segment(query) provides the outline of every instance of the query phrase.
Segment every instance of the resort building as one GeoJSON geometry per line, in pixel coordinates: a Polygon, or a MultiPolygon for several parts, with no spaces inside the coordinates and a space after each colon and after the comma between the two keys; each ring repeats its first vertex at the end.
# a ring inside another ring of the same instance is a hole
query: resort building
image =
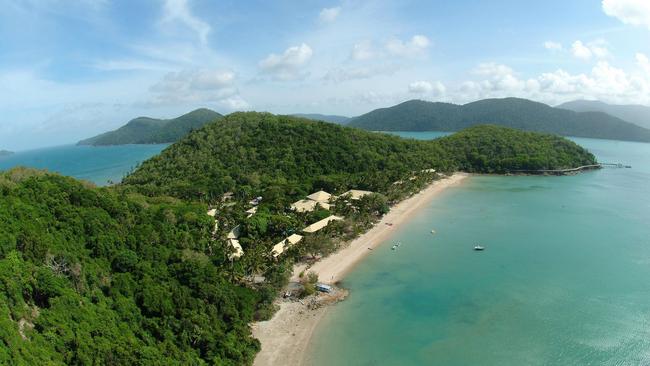
{"type": "Polygon", "coordinates": [[[291,209],[297,212],[310,212],[314,210],[318,204],[323,208],[329,210],[330,208],[330,204],[324,202],[320,202],[307,199],[303,199],[295,202],[291,204],[291,209]]]}
{"type": "Polygon", "coordinates": [[[241,230],[239,225],[236,225],[227,235],[228,243],[235,251],[229,255],[229,259],[231,260],[240,258],[244,253],[243,249],[238,240],[239,236],[240,236],[241,230]]]}
{"type": "Polygon", "coordinates": [[[349,190],[341,195],[341,196],[345,196],[349,195],[351,200],[358,200],[367,195],[372,194],[375,192],[360,190],[349,190]]]}
{"type": "Polygon", "coordinates": [[[211,209],[207,211],[207,215],[212,216],[210,217],[215,217],[217,212],[217,210],[218,209],[215,208],[211,209]]]}
{"type": "Polygon", "coordinates": [[[318,202],[325,202],[325,203],[329,201],[332,195],[322,190],[311,194],[306,197],[309,199],[318,202]]]}
{"type": "Polygon", "coordinates": [[[271,252],[271,255],[275,258],[276,258],[284,252],[288,248],[302,240],[303,236],[295,234],[292,234],[292,235],[283,240],[274,246],[271,252]]]}
{"type": "Polygon", "coordinates": [[[313,233],[318,231],[325,227],[332,221],[344,220],[343,219],[343,218],[338,216],[332,215],[331,216],[316,222],[310,225],[303,229],[303,232],[308,233],[313,233]]]}
{"type": "Polygon", "coordinates": [[[258,207],[256,206],[252,208],[246,211],[244,211],[248,214],[247,218],[249,218],[253,216],[257,211],[258,207]]]}
{"type": "Polygon", "coordinates": [[[229,260],[238,259],[244,254],[243,248],[242,247],[237,239],[228,239],[229,244],[234,250],[234,252],[233,252],[228,256],[229,260]]]}

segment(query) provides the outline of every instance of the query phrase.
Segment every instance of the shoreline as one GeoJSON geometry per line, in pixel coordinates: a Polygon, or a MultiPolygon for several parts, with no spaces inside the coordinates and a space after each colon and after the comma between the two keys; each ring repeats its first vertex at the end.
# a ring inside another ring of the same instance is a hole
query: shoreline
{"type": "MultiPolygon", "coordinates": [[[[255,323],[251,326],[254,337],[260,341],[262,348],[255,358],[254,366],[263,366],[281,365],[286,366],[303,365],[314,330],[329,309],[331,304],[341,300],[344,296],[339,297],[329,302],[326,295],[326,300],[315,309],[304,302],[281,299],[277,300],[278,310],[270,320],[255,323]]],[[[312,265],[308,270],[317,273],[321,283],[335,284],[340,281],[364,258],[389,238],[398,227],[431,202],[436,196],[447,188],[458,184],[470,175],[465,173],[455,173],[448,177],[435,181],[419,192],[395,205],[368,231],[352,241],[349,245],[312,265]]],[[[291,281],[297,281],[299,273],[306,269],[306,265],[295,265],[291,281]]]]}

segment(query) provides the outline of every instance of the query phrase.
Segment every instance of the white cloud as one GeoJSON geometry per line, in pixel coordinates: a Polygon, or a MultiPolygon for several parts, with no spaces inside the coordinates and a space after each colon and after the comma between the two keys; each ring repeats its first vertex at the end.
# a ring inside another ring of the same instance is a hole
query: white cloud
{"type": "Polygon", "coordinates": [[[561,43],[552,41],[547,41],[542,45],[548,50],[555,51],[559,51],[563,50],[563,47],[561,43]]]}
{"type": "Polygon", "coordinates": [[[592,55],[592,52],[589,47],[586,46],[582,41],[578,40],[579,41],[575,41],[572,45],[572,52],[575,57],[580,59],[587,60],[591,59],[592,55]]]}
{"type": "Polygon", "coordinates": [[[648,75],[650,75],[650,61],[646,55],[642,53],[637,53],[635,57],[637,62],[637,65],[648,75]]]}
{"type": "Polygon", "coordinates": [[[206,44],[208,35],[212,28],[205,22],[194,16],[189,9],[188,4],[188,0],[166,0],[164,6],[164,15],[161,23],[169,23],[178,22],[196,32],[199,39],[202,44],[206,44]]]}
{"type": "Polygon", "coordinates": [[[644,26],[650,29],[650,1],[646,0],[603,0],[602,5],[603,11],[609,16],[617,18],[623,23],[638,26],[644,26]]]}
{"type": "Polygon", "coordinates": [[[371,78],[380,75],[387,75],[392,74],[400,68],[397,65],[391,64],[385,65],[364,66],[356,67],[338,67],[329,70],[324,77],[325,80],[336,82],[342,82],[346,81],[371,78]]]}
{"type": "Polygon", "coordinates": [[[282,55],[271,54],[259,62],[260,69],[265,73],[273,75],[274,78],[281,80],[291,80],[298,79],[305,76],[301,72],[303,67],[308,63],[312,56],[313,51],[307,44],[303,43],[299,46],[293,46],[286,49],[282,55]]]}
{"type": "Polygon", "coordinates": [[[319,16],[319,21],[322,23],[331,23],[335,21],[340,14],[341,10],[341,7],[333,7],[331,8],[323,8],[320,13],[319,16]]]}
{"type": "Polygon", "coordinates": [[[360,61],[372,59],[376,56],[376,52],[373,48],[372,42],[368,41],[363,41],[354,45],[351,54],[351,59],[360,61]]]}
{"type": "Polygon", "coordinates": [[[427,81],[416,81],[408,84],[408,92],[416,94],[426,94],[434,96],[439,96],[444,95],[446,91],[446,87],[440,82],[431,83],[427,81]]]}
{"type": "Polygon", "coordinates": [[[397,56],[403,56],[407,57],[420,55],[430,46],[431,42],[426,36],[422,35],[415,35],[408,41],[403,41],[399,39],[395,38],[388,41],[385,46],[387,52],[392,55],[397,56]]]}
{"type": "MultiPolygon", "coordinates": [[[[165,75],[163,79],[157,83],[153,85],[150,89],[154,96],[153,104],[209,103],[207,102],[220,103],[226,106],[244,106],[248,104],[239,96],[239,92],[235,85],[235,74],[231,71],[224,71],[205,69],[197,70],[185,70],[178,72],[171,72],[165,75]]],[[[242,109],[240,108],[229,108],[232,109],[242,109]]]]}
{"type": "Polygon", "coordinates": [[[481,78],[465,81],[457,88],[451,91],[452,100],[461,101],[468,101],[485,98],[515,96],[543,101],[552,104],[575,99],[596,99],[608,102],[626,104],[630,103],[649,104],[650,97],[650,61],[646,55],[638,53],[636,57],[637,65],[637,70],[626,71],[616,67],[603,60],[597,62],[588,73],[573,74],[561,69],[551,72],[543,73],[535,77],[526,79],[520,78],[516,72],[508,66],[494,63],[480,64],[473,73],[481,78]]]}
{"type": "Polygon", "coordinates": [[[589,60],[593,57],[600,59],[608,57],[610,53],[607,47],[607,41],[600,39],[589,42],[586,44],[579,40],[575,41],[572,45],[572,54],[577,58],[584,60],[589,60]]]}

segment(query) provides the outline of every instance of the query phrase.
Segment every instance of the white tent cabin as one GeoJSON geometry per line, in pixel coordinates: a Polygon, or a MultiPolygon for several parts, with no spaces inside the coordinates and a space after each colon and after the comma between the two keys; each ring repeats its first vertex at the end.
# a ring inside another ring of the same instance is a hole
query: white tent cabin
{"type": "Polygon", "coordinates": [[[303,232],[308,233],[313,233],[318,231],[327,226],[330,222],[334,221],[343,220],[343,218],[338,216],[332,215],[331,216],[316,222],[310,225],[303,229],[303,232]]]}
{"type": "Polygon", "coordinates": [[[306,212],[310,212],[315,210],[317,205],[320,205],[323,209],[330,210],[330,204],[324,202],[320,202],[308,199],[304,199],[295,202],[291,204],[291,209],[297,212],[301,213],[306,212]]]}
{"type": "Polygon", "coordinates": [[[292,235],[286,238],[274,246],[271,252],[271,255],[275,258],[276,258],[289,248],[299,242],[303,239],[303,236],[296,234],[292,234],[292,235]]]}

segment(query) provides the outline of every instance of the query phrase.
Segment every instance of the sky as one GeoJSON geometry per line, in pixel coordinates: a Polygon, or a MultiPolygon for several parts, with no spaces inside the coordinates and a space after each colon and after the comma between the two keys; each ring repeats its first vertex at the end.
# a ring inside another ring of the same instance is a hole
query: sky
{"type": "Polygon", "coordinates": [[[484,98],[513,96],[527,98],[553,105],[576,99],[597,99],[614,104],[650,104],[650,0],[556,0],[534,1],[508,0],[293,1],[163,0],[0,0],[0,149],[21,150],[71,143],[118,127],[138,116],[172,118],[203,106],[225,114],[244,109],[277,113],[318,113],[354,116],[412,99],[465,103],[484,98]]]}

